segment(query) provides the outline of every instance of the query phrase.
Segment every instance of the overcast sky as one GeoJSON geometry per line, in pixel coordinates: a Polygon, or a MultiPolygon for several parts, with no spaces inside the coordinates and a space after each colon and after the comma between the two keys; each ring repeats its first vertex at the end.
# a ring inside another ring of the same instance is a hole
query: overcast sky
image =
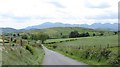
{"type": "Polygon", "coordinates": [[[54,22],[52,23],[59,22],[73,24],[84,24],[101,23],[117,23],[118,21],[118,1],[120,0],[0,0],[0,27],[9,27],[19,29],[24,28],[28,26],[38,25],[43,23],[46,22],[54,22]]]}

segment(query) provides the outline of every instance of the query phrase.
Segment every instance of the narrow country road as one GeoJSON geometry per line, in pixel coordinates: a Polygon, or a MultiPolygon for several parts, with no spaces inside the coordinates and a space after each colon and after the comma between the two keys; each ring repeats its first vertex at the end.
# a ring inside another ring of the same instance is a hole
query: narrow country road
{"type": "Polygon", "coordinates": [[[48,49],[44,46],[42,45],[45,52],[45,55],[42,65],[86,65],[86,64],[78,62],[78,61],[72,59],[65,56],[61,54],[48,49]]]}

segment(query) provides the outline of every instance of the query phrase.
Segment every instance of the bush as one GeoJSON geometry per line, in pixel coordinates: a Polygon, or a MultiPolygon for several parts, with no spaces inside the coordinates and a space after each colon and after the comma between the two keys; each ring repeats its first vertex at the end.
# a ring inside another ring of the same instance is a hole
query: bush
{"type": "Polygon", "coordinates": [[[68,53],[68,51],[65,52],[68,53]]]}
{"type": "Polygon", "coordinates": [[[73,55],[73,53],[69,53],[72,55],[73,55]]]}
{"type": "Polygon", "coordinates": [[[54,50],[56,48],[58,47],[55,45],[53,45],[54,50]]]}
{"type": "Polygon", "coordinates": [[[111,54],[111,51],[106,49],[103,49],[101,52],[101,56],[102,56],[107,59],[109,59],[109,55],[111,54]]]}
{"type": "Polygon", "coordinates": [[[94,34],[93,32],[93,36],[96,36],[95,32],[94,34]]]}
{"type": "Polygon", "coordinates": [[[12,46],[15,46],[15,44],[12,44],[12,46]]]}
{"type": "Polygon", "coordinates": [[[25,48],[27,50],[33,55],[34,53],[34,48],[32,46],[28,45],[26,45],[25,48]]]}
{"type": "Polygon", "coordinates": [[[23,38],[21,39],[28,39],[28,36],[25,34],[24,33],[21,37],[23,38]]]}

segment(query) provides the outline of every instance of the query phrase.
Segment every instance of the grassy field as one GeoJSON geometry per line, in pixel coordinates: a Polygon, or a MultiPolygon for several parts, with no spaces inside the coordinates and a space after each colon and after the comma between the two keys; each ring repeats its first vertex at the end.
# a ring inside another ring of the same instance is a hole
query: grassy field
{"type": "Polygon", "coordinates": [[[90,36],[92,36],[94,32],[96,35],[99,35],[100,32],[104,32],[104,35],[112,35],[115,33],[108,31],[103,31],[91,29],[87,28],[75,27],[56,27],[54,28],[41,29],[29,31],[25,32],[28,33],[34,33],[34,34],[42,32],[49,35],[51,39],[52,38],[56,38],[69,37],[69,33],[72,31],[79,31],[77,32],[82,33],[89,32],[90,36]],[[61,35],[61,33],[62,33],[62,34],[61,35]]]}
{"type": "MultiPolygon", "coordinates": [[[[46,44],[46,48],[47,47],[50,49],[54,50],[63,54],[67,56],[77,60],[80,61],[84,62],[85,63],[95,65],[99,65],[110,64],[110,62],[114,62],[115,57],[118,55],[118,36],[116,35],[113,35],[109,36],[104,36],[98,37],[100,36],[92,37],[87,37],[79,38],[73,41],[66,41],[68,42],[64,41],[60,43],[61,42],[57,42],[63,40],[61,39],[59,39],[55,40],[57,39],[48,40],[45,42],[49,42],[53,41],[51,42],[55,41],[57,43],[51,44],[46,44]],[[104,54],[107,54],[105,53],[103,53],[103,55],[101,53],[104,52],[108,52],[110,56],[107,55],[107,59],[106,56],[104,56],[104,54]]],[[[64,40],[66,40],[66,39],[62,39],[64,40]]]]}
{"type": "MultiPolygon", "coordinates": [[[[118,36],[114,35],[112,36],[106,36],[102,37],[104,36],[100,37],[88,37],[80,38],[76,38],[79,40],[67,42],[59,43],[55,44],[57,45],[61,45],[72,46],[77,46],[77,47],[81,46],[88,47],[86,46],[90,46],[94,47],[92,46],[101,47],[99,46],[103,47],[107,47],[108,43],[110,47],[114,46],[118,46],[118,36]]],[[[62,39],[56,39],[57,40],[54,39],[50,40],[51,41],[59,41],[60,40],[61,42],[62,39]]],[[[67,39],[63,39],[64,40],[65,40],[67,39]]],[[[69,39],[69,38],[68,37],[68,39],[69,39]]],[[[75,39],[75,38],[74,37],[74,39],[75,39]]],[[[49,41],[48,41],[48,42],[49,42],[49,41]]]]}
{"type": "Polygon", "coordinates": [[[5,65],[41,65],[44,55],[44,52],[42,48],[38,47],[34,47],[34,54],[33,55],[27,50],[23,47],[17,48],[11,47],[14,49],[12,50],[8,47],[6,47],[6,50],[2,51],[2,64],[5,65]]]}

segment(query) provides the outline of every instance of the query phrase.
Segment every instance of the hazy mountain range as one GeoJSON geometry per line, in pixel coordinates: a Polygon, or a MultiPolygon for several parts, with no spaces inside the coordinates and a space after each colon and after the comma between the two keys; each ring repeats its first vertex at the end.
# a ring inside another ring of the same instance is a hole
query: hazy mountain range
{"type": "Polygon", "coordinates": [[[96,29],[100,29],[105,30],[103,29],[107,30],[116,31],[118,30],[118,23],[111,24],[109,23],[102,24],[100,23],[95,23],[91,25],[85,24],[70,24],[56,23],[47,22],[45,23],[44,23],[40,25],[32,26],[25,28],[26,30],[35,29],[41,29],[45,28],[58,27],[80,27],[89,28],[96,29]]]}
{"type": "Polygon", "coordinates": [[[90,28],[95,29],[104,30],[117,31],[118,29],[118,23],[111,24],[109,23],[102,24],[100,23],[95,23],[91,25],[85,24],[70,24],[56,23],[47,22],[39,25],[31,26],[30,26],[26,28],[17,30],[18,29],[8,28],[0,28],[1,31],[2,29],[2,32],[20,32],[28,30],[41,29],[47,28],[58,27],[79,27],[90,28]]]}

